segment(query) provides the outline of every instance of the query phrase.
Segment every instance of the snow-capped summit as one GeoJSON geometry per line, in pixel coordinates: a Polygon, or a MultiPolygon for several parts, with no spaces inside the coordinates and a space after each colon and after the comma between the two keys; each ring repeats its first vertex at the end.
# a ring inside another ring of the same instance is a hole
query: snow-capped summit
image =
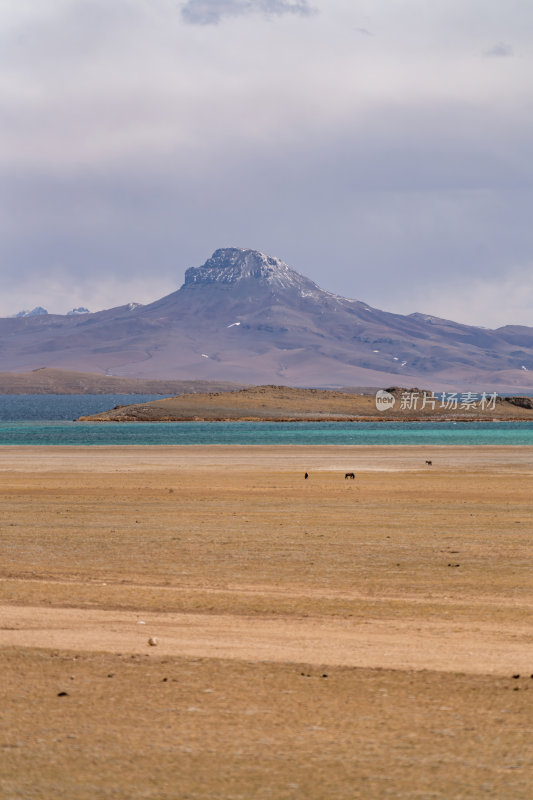
{"type": "Polygon", "coordinates": [[[320,291],[318,286],[314,282],[298,273],[278,258],[266,255],[256,250],[241,248],[222,248],[215,251],[203,266],[188,268],[185,274],[185,287],[199,285],[216,284],[236,285],[243,282],[252,280],[257,285],[261,285],[273,289],[294,290],[305,294],[315,291],[320,291]]]}
{"type": "Polygon", "coordinates": [[[43,315],[47,315],[48,311],[44,308],[39,305],[31,310],[21,310],[13,316],[17,318],[22,317],[31,317],[43,315]]]}
{"type": "Polygon", "coordinates": [[[77,315],[82,314],[90,313],[89,309],[88,309],[84,307],[77,307],[79,308],[74,308],[71,310],[67,312],[67,316],[77,315]]]}
{"type": "Polygon", "coordinates": [[[225,248],[216,250],[203,266],[187,269],[184,284],[177,290],[147,305],[128,304],[92,314],[77,308],[75,314],[42,316],[44,308],[28,312],[34,319],[0,319],[0,371],[32,369],[42,366],[143,377],[180,378],[313,386],[416,386],[433,387],[480,386],[483,391],[495,386],[533,387],[533,328],[510,326],[493,331],[456,323],[423,314],[405,316],[382,311],[363,302],[329,293],[279,259],[251,249],[225,248]]]}

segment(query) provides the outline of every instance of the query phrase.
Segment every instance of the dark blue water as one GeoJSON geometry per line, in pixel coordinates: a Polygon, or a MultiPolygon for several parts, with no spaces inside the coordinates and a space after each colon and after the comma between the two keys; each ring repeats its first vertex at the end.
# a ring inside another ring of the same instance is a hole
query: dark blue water
{"type": "Polygon", "coordinates": [[[63,395],[45,394],[16,394],[0,395],[0,421],[33,420],[47,421],[54,420],[73,420],[83,415],[99,413],[110,409],[117,405],[125,405],[145,402],[157,399],[161,399],[162,395],[104,394],[63,395]]]}
{"type": "Polygon", "coordinates": [[[481,423],[397,423],[326,422],[314,423],[231,422],[133,423],[80,423],[72,421],[79,416],[106,410],[114,406],[156,399],[155,395],[0,395],[0,445],[192,445],[201,444],[274,445],[395,445],[533,445],[533,422],[481,423]]]}

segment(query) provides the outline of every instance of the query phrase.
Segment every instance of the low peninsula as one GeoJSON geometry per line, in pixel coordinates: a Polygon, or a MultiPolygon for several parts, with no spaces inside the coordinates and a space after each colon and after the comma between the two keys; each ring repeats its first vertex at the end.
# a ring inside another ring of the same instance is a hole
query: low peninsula
{"type": "Polygon", "coordinates": [[[416,388],[408,389],[392,387],[385,391],[395,400],[387,410],[378,410],[375,393],[362,394],[343,391],[295,388],[283,386],[255,386],[234,391],[182,395],[144,403],[114,407],[111,411],[80,417],[78,421],[113,422],[239,421],[271,421],[275,422],[306,421],[310,422],[331,421],[517,421],[533,421],[533,399],[526,397],[509,397],[487,396],[483,400],[467,397],[468,393],[454,395],[446,393],[444,397],[416,388]]]}

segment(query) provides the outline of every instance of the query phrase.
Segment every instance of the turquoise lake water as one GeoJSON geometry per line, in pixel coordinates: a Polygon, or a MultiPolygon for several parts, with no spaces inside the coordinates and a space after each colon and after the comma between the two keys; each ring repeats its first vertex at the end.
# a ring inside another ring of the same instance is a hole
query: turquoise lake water
{"type": "Polygon", "coordinates": [[[412,423],[251,423],[247,422],[219,423],[118,423],[33,422],[0,422],[0,445],[147,445],[248,444],[357,445],[533,445],[533,423],[412,423]]]}
{"type": "Polygon", "coordinates": [[[108,409],[115,405],[146,401],[157,396],[89,395],[0,395],[0,445],[144,445],[249,444],[355,445],[533,445],[533,422],[481,423],[353,423],[331,422],[311,423],[203,422],[163,423],[80,423],[72,421],[78,416],[108,409]]]}

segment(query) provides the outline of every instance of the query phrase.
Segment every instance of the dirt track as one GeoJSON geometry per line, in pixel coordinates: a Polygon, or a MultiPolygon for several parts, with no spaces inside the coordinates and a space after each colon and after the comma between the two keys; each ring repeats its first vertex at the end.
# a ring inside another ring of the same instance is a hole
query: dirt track
{"type": "Polygon", "coordinates": [[[515,625],[502,631],[500,625],[487,623],[477,624],[475,632],[469,624],[455,624],[452,629],[442,621],[400,620],[375,620],[355,623],[349,620],[328,619],[246,618],[230,614],[149,614],[139,621],[132,613],[112,611],[2,606],[0,612],[4,627],[0,631],[0,644],[6,645],[53,648],[57,650],[121,653],[146,653],[148,637],[157,637],[157,656],[183,656],[320,665],[361,667],[506,675],[512,671],[526,673],[531,666],[531,626],[515,625]]]}
{"type": "Polygon", "coordinates": [[[530,448],[1,448],[0,457],[1,548],[0,665],[2,680],[0,796],[12,798],[358,798],[404,797],[529,799],[533,792],[533,768],[530,755],[533,724],[533,589],[531,571],[533,454],[530,448]],[[344,472],[354,469],[356,481],[344,481],[344,472]]]}

